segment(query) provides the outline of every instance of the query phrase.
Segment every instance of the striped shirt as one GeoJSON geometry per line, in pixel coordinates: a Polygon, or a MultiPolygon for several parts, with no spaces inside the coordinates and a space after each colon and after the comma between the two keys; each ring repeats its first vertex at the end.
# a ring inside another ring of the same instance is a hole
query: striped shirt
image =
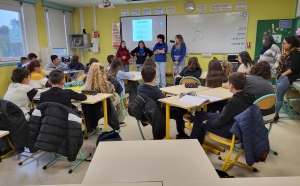
{"type": "Polygon", "coordinates": [[[260,55],[260,60],[259,58],[258,62],[265,61],[269,63],[272,69],[273,67],[276,68],[277,68],[279,64],[280,60],[281,54],[279,47],[275,44],[273,44],[268,50],[264,52],[265,53],[260,55]]]}

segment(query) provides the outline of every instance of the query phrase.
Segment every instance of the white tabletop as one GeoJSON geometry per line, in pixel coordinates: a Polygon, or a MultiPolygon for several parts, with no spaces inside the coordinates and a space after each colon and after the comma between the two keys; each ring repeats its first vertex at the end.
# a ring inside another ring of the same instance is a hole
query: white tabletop
{"type": "Polygon", "coordinates": [[[201,91],[206,90],[211,88],[203,86],[198,86],[198,88],[185,88],[185,86],[183,85],[175,85],[177,86],[173,86],[162,88],[160,88],[161,91],[167,94],[171,94],[178,95],[181,93],[184,93],[192,91],[198,92],[196,91],[201,91]]]}
{"type": "Polygon", "coordinates": [[[298,80],[293,83],[294,88],[300,91],[300,80],[298,80]]]}
{"type": "Polygon", "coordinates": [[[99,102],[112,96],[114,95],[110,94],[99,93],[96,95],[89,95],[87,96],[87,100],[83,101],[80,102],[83,104],[94,104],[99,102]]]}
{"type": "Polygon", "coordinates": [[[162,103],[169,104],[169,105],[185,109],[189,109],[194,108],[200,106],[196,104],[192,104],[179,101],[179,96],[177,95],[178,96],[173,96],[165,98],[159,99],[158,101],[162,103]]]}
{"type": "Polygon", "coordinates": [[[171,180],[164,180],[163,182],[163,186],[215,186],[239,186],[237,185],[246,186],[299,186],[300,184],[300,177],[256,177],[248,178],[250,177],[246,178],[237,178],[215,179],[201,179],[171,180]]]}
{"type": "Polygon", "coordinates": [[[203,149],[197,140],[148,140],[146,141],[131,141],[109,142],[103,142],[99,143],[83,181],[84,184],[88,184],[116,182],[140,182],[157,181],[177,179],[190,179],[213,178],[219,178],[215,170],[203,149]]]}
{"type": "MultiPolygon", "coordinates": [[[[52,186],[162,186],[162,182],[137,182],[135,183],[106,183],[90,184],[69,184],[57,185],[53,185],[52,186]]],[[[38,184],[34,186],[39,186],[38,184]]],[[[44,186],[48,186],[44,185],[43,185],[44,186]]],[[[48,185],[49,186],[51,186],[51,185],[48,185]]],[[[42,186],[42,185],[40,185],[40,186],[42,186]]]]}
{"type": "Polygon", "coordinates": [[[130,79],[127,80],[134,81],[138,81],[142,80],[141,72],[135,71],[131,71],[127,73],[129,73],[135,75],[135,77],[130,79]]]}
{"type": "Polygon", "coordinates": [[[228,90],[230,89],[220,88],[212,88],[214,89],[209,89],[201,91],[199,91],[198,90],[197,95],[201,96],[202,95],[206,95],[219,98],[223,100],[232,98],[233,94],[228,90]]]}
{"type": "Polygon", "coordinates": [[[0,138],[5,136],[9,134],[9,131],[6,131],[0,130],[0,138]]]}

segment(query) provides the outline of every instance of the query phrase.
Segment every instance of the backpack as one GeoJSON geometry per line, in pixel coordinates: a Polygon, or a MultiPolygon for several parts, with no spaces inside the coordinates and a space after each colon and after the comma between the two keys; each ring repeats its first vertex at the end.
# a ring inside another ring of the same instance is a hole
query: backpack
{"type": "Polygon", "coordinates": [[[115,130],[113,130],[109,132],[104,132],[99,135],[97,140],[96,143],[96,147],[97,147],[99,142],[110,141],[122,141],[121,137],[120,137],[119,133],[115,132],[115,130]]]}

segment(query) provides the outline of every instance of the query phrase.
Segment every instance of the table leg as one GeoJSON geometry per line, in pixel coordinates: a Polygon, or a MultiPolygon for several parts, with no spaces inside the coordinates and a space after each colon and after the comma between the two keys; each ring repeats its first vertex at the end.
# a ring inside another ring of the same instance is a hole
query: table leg
{"type": "Polygon", "coordinates": [[[107,99],[105,99],[103,100],[103,104],[104,118],[104,131],[108,131],[108,121],[107,106],[107,99]]]}
{"type": "Polygon", "coordinates": [[[166,104],[166,134],[165,138],[167,139],[171,139],[170,134],[170,105],[168,104],[166,104]]]}

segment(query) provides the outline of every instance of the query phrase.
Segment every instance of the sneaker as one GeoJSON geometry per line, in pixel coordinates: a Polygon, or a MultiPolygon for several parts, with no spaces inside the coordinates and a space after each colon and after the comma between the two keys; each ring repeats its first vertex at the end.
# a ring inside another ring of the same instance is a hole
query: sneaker
{"type": "Polygon", "coordinates": [[[183,115],[183,118],[187,120],[191,123],[193,123],[194,119],[194,115],[193,117],[192,113],[188,112],[187,113],[183,115]]]}
{"type": "Polygon", "coordinates": [[[176,139],[190,139],[190,138],[187,134],[183,133],[184,134],[180,133],[176,135],[176,139]]]}
{"type": "Polygon", "coordinates": [[[277,113],[274,118],[273,123],[277,123],[279,119],[279,115],[277,113]]]}
{"type": "Polygon", "coordinates": [[[119,125],[121,127],[125,127],[127,124],[124,122],[120,122],[119,125]]]}

